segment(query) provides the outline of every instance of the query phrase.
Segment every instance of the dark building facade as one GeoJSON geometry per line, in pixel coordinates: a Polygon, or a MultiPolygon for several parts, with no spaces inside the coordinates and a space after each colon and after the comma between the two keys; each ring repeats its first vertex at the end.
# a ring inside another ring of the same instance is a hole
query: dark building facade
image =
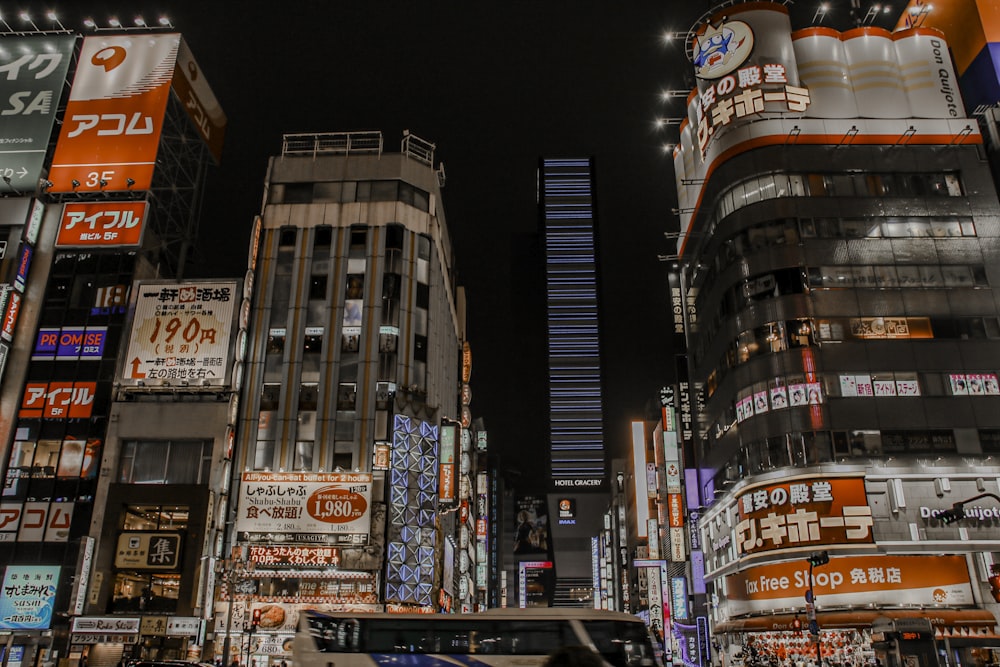
{"type": "Polygon", "coordinates": [[[602,606],[600,580],[594,575],[597,558],[593,541],[604,530],[603,517],[609,503],[608,460],[605,441],[603,388],[600,350],[597,204],[593,158],[544,158],[540,161],[538,199],[541,232],[544,238],[547,336],[550,486],[545,530],[554,553],[554,576],[543,577],[547,601],[556,606],[602,606]]]}
{"type": "Polygon", "coordinates": [[[698,492],[687,497],[698,517],[709,617],[724,663],[770,659],[896,662],[911,654],[971,665],[984,660],[985,647],[996,644],[996,602],[989,586],[1000,547],[995,530],[1000,392],[999,207],[977,123],[965,116],[944,38],[939,31],[813,28],[792,32],[785,8],[769,3],[746,3],[712,17],[691,44],[698,89],[692,92],[675,159],[681,229],[678,268],[688,349],[689,395],[680,397],[693,410],[692,460],[684,463],[698,492]],[[953,525],[939,519],[940,512],[970,498],[978,505],[953,525]],[[906,642],[894,630],[916,629],[906,642]]]}

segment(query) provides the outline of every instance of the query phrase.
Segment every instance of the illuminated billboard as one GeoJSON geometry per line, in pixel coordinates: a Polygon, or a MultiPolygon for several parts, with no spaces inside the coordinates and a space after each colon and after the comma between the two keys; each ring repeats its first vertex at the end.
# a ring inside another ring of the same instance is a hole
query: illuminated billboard
{"type": "Polygon", "coordinates": [[[0,629],[49,629],[51,622],[61,566],[55,565],[46,566],[38,565],[8,565],[5,571],[2,589],[0,589],[0,629]]]}
{"type": "Polygon", "coordinates": [[[139,190],[150,189],[164,115],[180,41],[179,34],[135,34],[137,35],[91,36],[84,40],[60,135],[48,177],[51,182],[50,192],[79,192],[139,190]]]}
{"type": "Polygon", "coordinates": [[[18,416],[25,419],[38,418],[50,420],[73,419],[79,418],[84,419],[90,418],[97,389],[97,382],[79,382],[65,381],[44,383],[30,382],[26,384],[20,410],[18,416]]]}
{"type": "Polygon", "coordinates": [[[216,163],[220,162],[227,119],[185,41],[181,39],[173,79],[173,88],[192,122],[208,148],[216,163]]]}
{"type": "Polygon", "coordinates": [[[0,151],[0,193],[34,193],[38,185],[50,135],[77,37],[70,35],[37,35],[27,36],[6,34],[4,38],[4,48],[0,50],[0,151]]]}
{"type": "Polygon", "coordinates": [[[102,358],[107,338],[107,327],[65,326],[67,327],[43,327],[39,329],[31,358],[33,360],[97,360],[102,358]]]}
{"type": "Polygon", "coordinates": [[[161,384],[192,382],[205,386],[227,386],[230,335],[233,329],[237,291],[235,281],[197,283],[143,283],[139,285],[134,317],[119,382],[128,387],[154,382],[161,384]]]}
{"type": "Polygon", "coordinates": [[[56,242],[56,247],[139,247],[141,243],[148,203],[144,201],[108,201],[93,203],[67,203],[64,207],[56,242]]]}
{"type": "Polygon", "coordinates": [[[799,606],[810,588],[826,607],[866,606],[874,599],[891,599],[894,605],[937,606],[962,606],[975,604],[968,569],[964,555],[929,555],[873,555],[832,558],[828,564],[813,572],[812,587],[809,580],[810,567],[804,559],[794,561],[751,567],[727,577],[727,611],[730,616],[799,606]]]}
{"type": "Polygon", "coordinates": [[[737,500],[740,521],[735,528],[735,541],[739,555],[743,556],[767,551],[836,544],[869,544],[874,542],[872,511],[868,504],[863,477],[843,478],[804,478],[751,487],[738,495],[737,500]]]}
{"type": "Polygon", "coordinates": [[[368,473],[290,473],[243,472],[235,530],[241,532],[294,534],[357,534],[367,536],[370,529],[372,475],[368,473]]]}

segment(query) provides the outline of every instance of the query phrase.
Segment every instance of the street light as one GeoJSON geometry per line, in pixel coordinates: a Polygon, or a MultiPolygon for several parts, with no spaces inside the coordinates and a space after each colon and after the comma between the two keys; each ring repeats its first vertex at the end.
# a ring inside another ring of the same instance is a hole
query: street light
{"type": "Polygon", "coordinates": [[[809,622],[809,632],[815,638],[817,657],[817,664],[822,667],[821,642],[819,628],[816,617],[813,572],[813,568],[825,565],[829,563],[829,553],[826,551],[813,552],[808,558],[809,568],[808,578],[809,588],[805,596],[806,602],[806,606],[807,618],[809,622]]]}
{"type": "Polygon", "coordinates": [[[965,514],[964,505],[973,501],[988,497],[1000,502],[1000,496],[989,492],[985,492],[968,499],[954,503],[951,509],[942,511],[937,517],[944,525],[949,525],[965,518],[965,514]]]}

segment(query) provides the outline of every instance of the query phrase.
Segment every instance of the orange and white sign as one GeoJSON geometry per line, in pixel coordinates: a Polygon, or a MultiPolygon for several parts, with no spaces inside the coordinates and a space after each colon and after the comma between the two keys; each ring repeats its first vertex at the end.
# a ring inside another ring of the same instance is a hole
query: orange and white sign
{"type": "MultiPolygon", "coordinates": [[[[828,564],[813,569],[813,593],[822,607],[844,607],[855,604],[864,605],[882,600],[891,600],[892,605],[934,605],[957,606],[974,604],[968,568],[964,556],[912,555],[874,555],[831,558],[828,564]]],[[[793,561],[752,567],[727,577],[727,611],[730,616],[789,607],[803,607],[805,594],[809,589],[809,563],[803,558],[793,561]]]]}
{"type": "Polygon", "coordinates": [[[735,539],[738,553],[743,556],[761,552],[815,545],[859,543],[874,543],[872,511],[868,506],[863,477],[832,478],[803,478],[752,487],[740,494],[737,499],[740,520],[735,530],[735,539]]]}
{"type": "Polygon", "coordinates": [[[372,475],[368,473],[317,473],[295,472],[285,473],[243,472],[235,530],[240,532],[318,534],[367,534],[370,529],[370,518],[372,475]]]}
{"type": "Polygon", "coordinates": [[[162,126],[180,41],[180,34],[89,36],[83,42],[76,72],[48,179],[53,183],[49,192],[75,192],[147,190],[151,183],[162,126]]]}
{"type": "Polygon", "coordinates": [[[94,203],[67,203],[64,208],[56,241],[56,247],[129,247],[141,245],[142,234],[147,208],[146,201],[110,201],[94,203]]]}
{"type": "Polygon", "coordinates": [[[97,382],[66,382],[34,383],[28,382],[25,388],[18,417],[25,418],[61,419],[76,418],[90,418],[97,387],[97,382]]]}

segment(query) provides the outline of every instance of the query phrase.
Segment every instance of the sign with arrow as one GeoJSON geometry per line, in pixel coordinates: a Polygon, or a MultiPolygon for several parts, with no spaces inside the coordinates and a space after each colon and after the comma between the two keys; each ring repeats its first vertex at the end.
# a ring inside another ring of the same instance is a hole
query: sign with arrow
{"type": "Polygon", "coordinates": [[[77,38],[73,35],[20,35],[4,38],[4,49],[0,50],[0,176],[0,193],[34,194],[37,189],[50,136],[77,38]]]}

